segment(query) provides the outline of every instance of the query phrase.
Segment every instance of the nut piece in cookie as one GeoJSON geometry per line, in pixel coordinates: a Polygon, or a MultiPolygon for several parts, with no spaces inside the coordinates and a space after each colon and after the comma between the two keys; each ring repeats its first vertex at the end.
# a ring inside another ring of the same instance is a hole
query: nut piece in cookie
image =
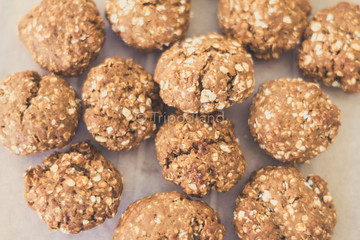
{"type": "Polygon", "coordinates": [[[107,0],[105,5],[106,16],[110,24],[112,29],[126,44],[139,50],[146,51],[160,50],[179,40],[184,38],[189,27],[190,11],[190,0],[107,0]]]}
{"type": "Polygon", "coordinates": [[[24,179],[25,185],[25,198],[28,204],[41,218],[48,226],[50,230],[60,230],[61,232],[75,234],[92,228],[102,223],[108,218],[113,218],[117,211],[118,206],[120,202],[123,185],[123,177],[116,169],[111,162],[106,160],[98,150],[87,142],[81,142],[72,145],[70,151],[63,153],[56,152],[47,157],[44,161],[43,165],[39,165],[34,168],[29,168],[25,173],[24,179]]]}
{"type": "Polygon", "coordinates": [[[160,86],[160,96],[167,105],[177,108],[184,112],[193,113],[209,113],[229,107],[235,103],[243,102],[251,95],[254,89],[254,77],[253,62],[251,57],[241,46],[238,42],[227,39],[221,35],[214,33],[188,38],[181,42],[174,45],[162,54],[155,69],[154,79],[160,86]]]}
{"type": "Polygon", "coordinates": [[[253,174],[249,182],[245,185],[244,189],[236,201],[236,207],[234,214],[233,224],[240,239],[244,240],[257,239],[267,239],[271,240],[288,239],[296,239],[327,240],[331,239],[337,219],[336,212],[331,195],[327,188],[327,182],[317,175],[309,176],[305,179],[303,175],[294,167],[269,166],[259,170],[253,174]]]}
{"type": "Polygon", "coordinates": [[[311,12],[311,6],[309,0],[220,0],[218,14],[220,25],[223,33],[227,36],[236,39],[244,44],[254,55],[257,58],[266,60],[279,58],[281,54],[294,48],[301,40],[306,27],[308,23],[308,16],[311,12]]]}
{"type": "Polygon", "coordinates": [[[126,60],[116,57],[106,59],[104,63],[91,69],[83,88],[83,101],[86,108],[84,119],[88,129],[97,142],[112,151],[129,150],[136,148],[143,141],[153,136],[156,131],[156,125],[153,118],[162,114],[162,103],[158,94],[158,86],[153,80],[151,74],[145,71],[142,67],[131,60],[126,60]]]}
{"type": "Polygon", "coordinates": [[[355,93],[360,92],[360,5],[343,2],[333,7],[325,9],[315,14],[314,18],[310,23],[305,33],[305,38],[299,51],[297,59],[299,67],[305,76],[311,80],[321,82],[328,86],[339,87],[344,91],[348,93],[355,93]]]}
{"type": "Polygon", "coordinates": [[[249,124],[250,131],[254,138],[259,144],[261,149],[265,150],[269,155],[278,160],[285,163],[295,164],[304,162],[315,157],[326,150],[329,145],[333,142],[338,132],[340,124],[340,111],[337,107],[321,89],[317,84],[306,82],[301,79],[283,79],[268,81],[261,85],[258,92],[254,98],[250,109],[249,124]]]}
{"type": "Polygon", "coordinates": [[[186,195],[175,192],[167,192],[163,193],[159,193],[140,199],[129,205],[126,211],[124,212],[114,233],[113,240],[142,239],[166,239],[170,240],[183,239],[216,240],[222,240],[225,234],[225,228],[220,222],[218,215],[215,210],[211,208],[208,204],[202,201],[194,201],[189,199],[186,195]]]}
{"type": "Polygon", "coordinates": [[[95,59],[98,55],[103,45],[105,38],[105,25],[93,0],[42,0],[40,4],[32,9],[30,13],[21,18],[18,25],[18,33],[21,40],[25,46],[30,52],[34,60],[42,67],[52,72],[66,76],[76,76],[81,74],[95,59]]]}
{"type": "Polygon", "coordinates": [[[192,196],[203,197],[212,189],[219,192],[226,192],[239,182],[243,175],[245,170],[246,164],[235,135],[234,128],[231,122],[219,113],[211,115],[193,115],[189,114],[177,115],[171,115],[158,132],[155,141],[158,159],[160,164],[163,168],[163,178],[181,186],[184,192],[192,196]]]}
{"type": "Polygon", "coordinates": [[[41,77],[36,71],[26,71],[10,75],[0,82],[0,142],[14,153],[18,155],[25,155],[34,154],[57,148],[61,148],[68,144],[76,134],[81,114],[81,105],[76,93],[66,80],[55,75],[45,75],[41,77]]]}

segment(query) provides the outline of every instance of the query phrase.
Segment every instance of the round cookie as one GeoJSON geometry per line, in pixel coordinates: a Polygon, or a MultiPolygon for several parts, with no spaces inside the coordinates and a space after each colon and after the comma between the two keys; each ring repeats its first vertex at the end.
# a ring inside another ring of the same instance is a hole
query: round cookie
{"type": "Polygon", "coordinates": [[[254,87],[254,77],[253,62],[250,54],[243,50],[241,46],[238,42],[226,39],[221,35],[214,33],[185,39],[184,41],[175,44],[169,49],[163,53],[158,62],[155,71],[154,79],[160,86],[160,96],[167,105],[177,108],[184,112],[193,113],[209,113],[229,107],[235,103],[243,102],[252,94],[254,87]]]}
{"type": "Polygon", "coordinates": [[[311,6],[309,0],[220,0],[219,5],[218,16],[222,32],[227,36],[236,39],[244,44],[253,54],[257,58],[266,60],[279,58],[281,54],[294,48],[301,40],[306,27],[308,23],[308,17],[311,12],[311,6]]]}
{"type": "Polygon", "coordinates": [[[301,79],[285,79],[284,78],[274,81],[269,81],[262,84],[252,103],[250,110],[249,123],[250,132],[263,150],[268,154],[281,162],[295,164],[304,162],[315,157],[320,153],[326,150],[329,145],[333,142],[338,132],[340,124],[340,111],[337,107],[321,89],[317,84],[306,82],[301,79]]]}
{"type": "Polygon", "coordinates": [[[141,142],[153,136],[156,131],[155,116],[162,114],[162,103],[158,94],[158,87],[152,78],[151,74],[145,71],[142,67],[131,60],[126,60],[116,57],[106,59],[104,63],[96,67],[92,68],[83,87],[83,99],[86,110],[84,116],[84,120],[90,133],[91,133],[97,142],[112,151],[129,150],[136,148],[141,142]]]}
{"type": "Polygon", "coordinates": [[[211,208],[208,204],[202,201],[194,201],[189,199],[186,195],[175,192],[166,192],[164,193],[158,193],[138,200],[131,204],[123,214],[113,236],[113,240],[138,239],[167,239],[171,240],[180,239],[219,240],[223,239],[225,232],[225,228],[220,222],[218,215],[215,210],[211,208]]]}
{"type": "Polygon", "coordinates": [[[139,50],[146,51],[160,50],[179,40],[184,38],[189,27],[190,13],[190,0],[120,0],[106,0],[106,16],[110,24],[112,29],[126,44],[139,50]]]}
{"type": "Polygon", "coordinates": [[[42,67],[52,72],[66,76],[76,76],[81,74],[95,59],[98,55],[102,47],[105,40],[105,25],[93,0],[42,0],[40,4],[32,9],[30,13],[21,18],[18,25],[18,33],[21,40],[25,46],[30,52],[34,60],[42,67]]]}
{"type": "Polygon", "coordinates": [[[268,239],[272,240],[285,239],[302,239],[321,240],[331,239],[337,219],[336,212],[331,195],[327,188],[327,182],[320,177],[316,175],[309,176],[305,179],[303,175],[294,167],[269,166],[259,170],[253,174],[249,182],[245,185],[244,189],[236,201],[236,208],[234,212],[233,224],[240,239],[246,240],[251,239],[268,239]]]}
{"type": "Polygon", "coordinates": [[[297,59],[299,67],[305,76],[311,80],[321,82],[328,86],[339,87],[344,91],[348,93],[353,93],[360,92],[360,5],[343,2],[333,7],[325,9],[315,14],[314,18],[310,23],[305,33],[305,37],[299,52],[297,59]]]}
{"type": "Polygon", "coordinates": [[[117,211],[118,206],[120,202],[123,185],[123,177],[116,169],[111,162],[106,160],[98,149],[86,142],[82,142],[72,145],[70,151],[63,153],[56,152],[47,157],[44,161],[43,164],[27,170],[24,177],[25,187],[25,198],[28,204],[41,218],[48,226],[50,230],[60,230],[61,232],[75,234],[81,231],[87,230],[101,224],[108,218],[113,218],[117,211]]]}
{"type": "Polygon", "coordinates": [[[188,114],[178,115],[171,115],[160,129],[156,136],[155,143],[159,162],[163,169],[163,178],[181,186],[184,192],[192,196],[203,197],[212,189],[219,192],[227,192],[236,184],[240,181],[245,171],[246,164],[235,135],[234,128],[231,122],[219,113],[211,115],[192,115],[188,114]]]}
{"type": "Polygon", "coordinates": [[[20,155],[25,155],[34,154],[57,148],[61,148],[68,144],[76,134],[81,115],[81,105],[76,93],[66,80],[55,75],[45,75],[41,77],[36,71],[26,71],[10,75],[0,82],[0,142],[15,154],[20,155]]]}

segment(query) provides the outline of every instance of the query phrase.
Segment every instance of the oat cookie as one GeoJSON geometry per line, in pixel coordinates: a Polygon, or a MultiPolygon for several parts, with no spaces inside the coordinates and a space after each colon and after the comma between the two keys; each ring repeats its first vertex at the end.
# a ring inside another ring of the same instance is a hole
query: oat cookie
{"type": "Polygon", "coordinates": [[[106,160],[98,150],[88,142],[81,142],[72,145],[70,151],[63,153],[55,152],[49,156],[44,160],[43,164],[27,170],[24,177],[25,187],[25,199],[30,207],[37,213],[48,226],[50,230],[60,230],[61,232],[75,234],[81,231],[87,230],[101,224],[108,218],[114,218],[121,198],[121,194],[123,187],[123,177],[116,169],[111,162],[106,160]]]}
{"type": "Polygon", "coordinates": [[[194,201],[189,199],[186,195],[175,192],[168,192],[164,193],[158,193],[138,200],[130,205],[124,213],[121,218],[113,236],[113,240],[138,239],[165,239],[169,240],[182,239],[217,240],[223,239],[225,232],[225,228],[220,222],[218,215],[215,210],[211,208],[208,204],[202,201],[194,201]]]}
{"type": "Polygon", "coordinates": [[[317,84],[306,82],[301,79],[283,79],[285,78],[274,81],[269,81],[262,84],[251,105],[249,120],[249,127],[251,133],[262,149],[266,151],[269,155],[280,161],[293,164],[302,163],[317,156],[319,154],[327,149],[337,135],[340,124],[340,111],[337,107],[321,89],[317,84]]]}
{"type": "Polygon", "coordinates": [[[190,12],[190,0],[106,0],[106,14],[113,31],[130,46],[143,51],[161,50],[173,43],[185,37],[187,31],[189,26],[190,12]]]}
{"type": "Polygon", "coordinates": [[[360,92],[360,5],[343,2],[333,7],[325,9],[315,14],[314,18],[310,23],[305,33],[305,38],[299,51],[297,60],[300,68],[306,77],[314,81],[321,82],[328,86],[339,87],[344,91],[348,93],[353,93],[360,92]]]}
{"type": "Polygon", "coordinates": [[[95,4],[92,0],[42,0],[40,4],[32,9],[30,13],[20,19],[18,26],[19,37],[31,54],[34,60],[42,67],[52,72],[66,76],[76,76],[81,74],[95,59],[98,55],[103,45],[105,38],[105,26],[103,21],[95,4]]]}
{"type": "Polygon", "coordinates": [[[229,107],[235,103],[242,102],[252,94],[254,87],[254,77],[253,62],[251,56],[245,51],[242,48],[238,42],[226,39],[221,35],[214,33],[208,33],[210,34],[188,38],[181,42],[174,45],[162,54],[156,67],[154,78],[156,82],[160,84],[160,95],[165,103],[170,106],[175,107],[184,112],[195,113],[209,113],[229,107]]]}
{"type": "Polygon", "coordinates": [[[240,239],[246,240],[251,239],[267,239],[271,240],[288,239],[301,239],[322,240],[331,239],[336,222],[336,212],[331,195],[327,187],[327,182],[317,175],[309,176],[305,178],[295,167],[268,166],[255,172],[236,201],[233,224],[240,239]]]}
{"type": "Polygon", "coordinates": [[[145,71],[142,67],[131,60],[126,60],[116,57],[106,59],[104,63],[91,69],[83,88],[83,100],[86,108],[84,119],[88,129],[95,139],[99,143],[110,150],[117,151],[134,149],[143,141],[153,136],[156,130],[156,125],[154,121],[154,115],[161,115],[162,107],[162,103],[158,94],[158,86],[153,80],[151,74],[145,71]]]}
{"type": "Polygon", "coordinates": [[[67,81],[55,75],[45,75],[41,77],[36,71],[26,71],[10,75],[0,82],[0,142],[14,153],[18,155],[25,155],[34,154],[57,148],[61,148],[68,144],[76,134],[81,114],[81,107],[80,102],[74,90],[67,81]]]}
{"type": "Polygon", "coordinates": [[[188,114],[172,115],[158,131],[155,141],[157,154],[160,164],[163,168],[163,178],[181,186],[185,193],[199,197],[203,197],[210,192],[211,189],[221,192],[226,192],[239,182],[243,175],[245,170],[246,164],[235,135],[234,128],[231,122],[218,113],[210,115],[194,115],[188,114]]]}
{"type": "Polygon", "coordinates": [[[274,58],[278,58],[281,54],[294,48],[301,40],[308,22],[308,16],[311,12],[311,6],[309,0],[220,0],[219,5],[218,15],[221,29],[224,34],[241,42],[253,53],[256,58],[267,60],[274,58]]]}

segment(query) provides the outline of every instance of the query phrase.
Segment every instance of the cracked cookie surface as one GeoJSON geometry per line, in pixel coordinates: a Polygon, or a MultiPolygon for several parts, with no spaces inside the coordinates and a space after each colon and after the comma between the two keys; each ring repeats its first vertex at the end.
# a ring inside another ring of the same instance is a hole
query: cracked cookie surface
{"type": "Polygon", "coordinates": [[[155,71],[154,79],[160,86],[160,96],[167,105],[177,108],[184,112],[195,113],[209,113],[229,107],[234,104],[245,101],[252,93],[254,89],[254,77],[253,62],[251,56],[242,48],[238,42],[226,39],[221,35],[214,33],[208,33],[210,34],[188,38],[179,43],[174,44],[172,47],[163,53],[158,62],[155,71]]]}
{"type": "Polygon", "coordinates": [[[348,93],[355,93],[360,92],[360,5],[343,2],[333,7],[325,9],[315,14],[314,18],[310,23],[305,33],[305,38],[299,51],[297,59],[298,65],[306,77],[314,81],[321,82],[328,86],[339,87],[344,91],[348,93]]]}
{"type": "Polygon", "coordinates": [[[113,236],[113,240],[138,239],[169,239],[167,240],[184,239],[215,240],[222,240],[225,234],[225,228],[220,222],[218,215],[215,210],[211,208],[208,204],[202,201],[194,201],[189,199],[186,195],[175,192],[167,192],[163,193],[159,193],[140,199],[129,205],[129,206],[122,216],[113,236]]]}
{"type": "Polygon", "coordinates": [[[301,239],[326,240],[331,239],[335,225],[337,220],[336,211],[331,195],[327,187],[327,182],[320,177],[316,175],[309,176],[305,179],[303,175],[294,167],[268,166],[255,172],[236,201],[233,224],[238,235],[242,240],[253,239],[268,239],[273,240],[286,239],[301,239]]]}
{"type": "Polygon", "coordinates": [[[32,9],[30,13],[24,16],[19,22],[18,27],[19,37],[25,46],[30,52],[34,60],[42,67],[52,72],[66,76],[76,76],[81,74],[95,59],[98,55],[102,47],[105,40],[105,25],[93,0],[42,0],[40,4],[32,9]]]}
{"type": "Polygon", "coordinates": [[[301,40],[308,22],[308,16],[311,12],[311,6],[309,0],[220,0],[218,14],[220,25],[223,33],[227,36],[236,39],[249,49],[256,58],[267,60],[274,58],[278,58],[281,54],[294,48],[301,40]]]}
{"type": "Polygon", "coordinates": [[[117,57],[105,59],[105,62],[96,67],[92,68],[83,87],[83,100],[86,108],[84,118],[87,128],[97,142],[112,151],[129,150],[136,148],[143,141],[153,136],[156,131],[155,117],[161,116],[163,106],[158,93],[158,86],[153,80],[151,74],[145,71],[142,67],[131,60],[127,60],[117,57]]]}
{"type": "Polygon", "coordinates": [[[81,105],[76,93],[66,80],[55,75],[45,75],[41,77],[36,71],[26,71],[10,75],[0,82],[0,142],[15,154],[20,155],[25,155],[34,154],[57,148],[61,148],[68,144],[76,134],[81,114],[81,105]]]}
{"type": "Polygon", "coordinates": [[[265,150],[267,154],[280,161],[293,164],[302,163],[315,157],[326,150],[329,145],[333,142],[338,132],[340,125],[340,111],[337,107],[321,89],[317,84],[306,82],[301,79],[283,79],[265,82],[260,88],[253,100],[250,110],[249,123],[250,132],[258,143],[261,149],[265,150]]]}
{"type": "Polygon", "coordinates": [[[185,37],[189,25],[190,15],[190,0],[106,0],[106,16],[113,30],[126,44],[139,50],[148,51],[157,50],[161,50],[173,43],[185,37]]]}
{"type": "Polygon", "coordinates": [[[163,168],[163,176],[165,180],[170,181],[181,186],[184,192],[192,196],[203,197],[212,189],[219,192],[227,192],[236,184],[240,181],[245,171],[246,164],[238,142],[235,136],[234,128],[231,122],[219,113],[209,115],[193,115],[189,114],[171,115],[166,122],[160,129],[155,140],[157,155],[160,164],[163,168]]]}
{"type": "Polygon", "coordinates": [[[44,160],[43,164],[27,170],[24,177],[25,187],[24,195],[28,204],[48,226],[51,231],[60,230],[61,232],[75,234],[81,231],[90,229],[102,223],[108,218],[113,218],[115,215],[120,202],[124,181],[122,176],[116,169],[111,162],[106,160],[98,150],[88,142],[81,142],[72,145],[70,150],[64,153],[56,152],[50,155],[44,160]]]}

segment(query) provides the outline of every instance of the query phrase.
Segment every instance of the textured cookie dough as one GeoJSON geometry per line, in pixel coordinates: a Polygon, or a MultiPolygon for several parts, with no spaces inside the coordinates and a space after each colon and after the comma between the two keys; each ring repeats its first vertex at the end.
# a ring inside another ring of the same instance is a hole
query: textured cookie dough
{"type": "Polygon", "coordinates": [[[103,21],[95,4],[92,0],[42,0],[40,4],[31,10],[31,12],[19,20],[18,29],[19,37],[31,54],[34,60],[42,67],[52,72],[66,76],[73,76],[80,75],[95,59],[98,55],[103,45],[105,38],[105,26],[103,21]]]}
{"type": "Polygon", "coordinates": [[[306,77],[314,81],[322,82],[326,85],[335,87],[339,87],[344,91],[348,93],[353,93],[360,92],[360,9],[359,5],[343,2],[333,7],[325,9],[315,14],[314,18],[310,23],[305,33],[305,38],[299,51],[298,58],[298,65],[306,77]]]}
{"type": "Polygon", "coordinates": [[[241,46],[238,42],[226,39],[221,35],[214,33],[188,38],[181,42],[174,45],[162,54],[155,69],[154,79],[160,86],[160,96],[167,105],[177,108],[184,112],[195,113],[209,113],[229,107],[235,103],[242,102],[252,94],[254,87],[254,77],[253,62],[251,57],[241,46]]]}
{"type": "Polygon", "coordinates": [[[143,51],[161,50],[173,43],[185,37],[187,31],[189,26],[190,12],[190,0],[106,0],[106,14],[113,31],[130,46],[143,51]]]}
{"type": "Polygon", "coordinates": [[[10,75],[0,82],[0,142],[14,153],[18,155],[25,155],[34,154],[57,148],[61,148],[68,144],[76,134],[81,114],[81,107],[80,102],[74,90],[67,81],[55,75],[45,75],[41,77],[36,71],[26,71],[10,75]]]}
{"type": "Polygon", "coordinates": [[[267,239],[271,240],[288,239],[299,239],[324,240],[331,239],[336,222],[336,212],[331,195],[327,188],[327,182],[320,177],[316,175],[309,176],[305,179],[303,175],[294,167],[268,166],[255,172],[236,201],[233,224],[238,235],[242,240],[255,239],[267,239]]]}
{"type": "Polygon", "coordinates": [[[169,239],[167,240],[184,239],[213,240],[222,240],[225,234],[225,228],[221,223],[216,211],[203,201],[191,201],[186,195],[175,192],[168,192],[164,193],[158,193],[138,200],[130,205],[124,213],[121,218],[113,236],[113,240],[140,239],[169,239]]]}
{"type": "Polygon", "coordinates": [[[145,71],[142,67],[131,60],[126,60],[116,57],[106,59],[104,63],[96,67],[92,68],[83,87],[83,101],[86,108],[84,119],[88,129],[97,142],[112,151],[129,150],[135,148],[143,141],[153,136],[156,131],[155,117],[159,117],[162,113],[162,103],[158,94],[158,86],[153,80],[151,74],[145,71]]]}
{"type": "Polygon", "coordinates": [[[317,84],[305,82],[301,79],[281,79],[274,81],[269,81],[262,84],[251,105],[249,120],[249,127],[251,133],[262,149],[266,151],[269,155],[280,161],[293,164],[302,163],[317,156],[321,152],[325,151],[337,135],[340,124],[340,111],[337,107],[321,89],[317,84]]]}
{"type": "Polygon", "coordinates": [[[87,142],[73,144],[69,152],[63,153],[56,152],[49,156],[44,160],[43,164],[27,170],[24,177],[25,187],[25,198],[28,204],[42,219],[48,226],[50,230],[60,230],[61,232],[75,234],[81,231],[87,230],[101,224],[108,218],[113,218],[117,211],[118,206],[120,202],[123,185],[123,177],[116,169],[111,162],[106,160],[98,150],[87,142]]]}
{"type": "Polygon", "coordinates": [[[245,170],[246,164],[235,135],[234,128],[231,122],[218,113],[211,115],[193,115],[189,114],[177,115],[171,115],[158,132],[155,141],[157,154],[160,164],[163,168],[163,178],[181,186],[185,193],[199,197],[203,197],[213,189],[220,192],[226,192],[239,182],[243,175],[245,170]]]}
{"type": "Polygon", "coordinates": [[[244,44],[254,55],[257,58],[266,60],[279,57],[282,53],[293,49],[301,40],[306,27],[308,23],[308,16],[311,12],[311,6],[308,0],[220,0],[218,14],[220,25],[223,33],[227,36],[236,39],[244,44]]]}

